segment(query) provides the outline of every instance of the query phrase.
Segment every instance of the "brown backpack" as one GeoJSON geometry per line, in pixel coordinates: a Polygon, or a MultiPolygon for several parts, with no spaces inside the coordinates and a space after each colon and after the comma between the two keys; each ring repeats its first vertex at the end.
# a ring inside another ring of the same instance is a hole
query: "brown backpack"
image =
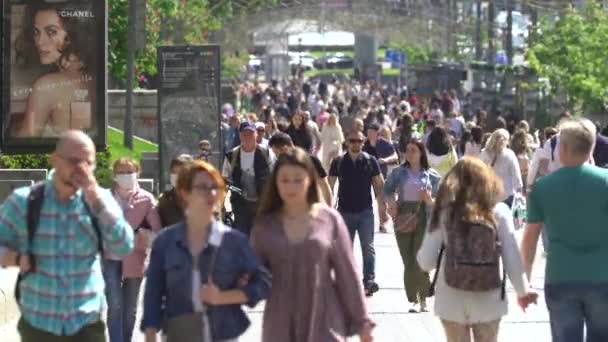
{"type": "Polygon", "coordinates": [[[444,273],[446,284],[451,287],[462,290],[476,292],[488,291],[500,288],[502,300],[505,296],[505,268],[502,269],[502,280],[501,275],[500,257],[502,250],[495,228],[483,223],[475,223],[459,221],[447,234],[447,246],[442,245],[433,282],[431,288],[431,293],[433,293],[444,251],[446,256],[444,273]]]}

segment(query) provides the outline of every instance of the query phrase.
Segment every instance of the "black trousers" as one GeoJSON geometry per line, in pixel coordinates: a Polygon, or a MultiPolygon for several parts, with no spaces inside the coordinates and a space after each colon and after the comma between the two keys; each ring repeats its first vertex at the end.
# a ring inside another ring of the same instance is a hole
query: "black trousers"
{"type": "Polygon", "coordinates": [[[257,202],[253,202],[242,199],[237,199],[239,200],[232,201],[232,209],[234,214],[235,220],[234,228],[240,231],[249,237],[256,217],[257,206],[257,202]]]}

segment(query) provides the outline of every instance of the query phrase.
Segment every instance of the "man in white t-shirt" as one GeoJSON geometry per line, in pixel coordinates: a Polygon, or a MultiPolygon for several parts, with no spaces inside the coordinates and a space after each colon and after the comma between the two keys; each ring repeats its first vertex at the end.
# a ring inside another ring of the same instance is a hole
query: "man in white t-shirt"
{"type": "Polygon", "coordinates": [[[241,193],[232,192],[230,198],[235,218],[235,228],[246,234],[248,236],[252,227],[261,194],[266,182],[270,176],[270,171],[274,163],[273,157],[269,152],[268,148],[261,147],[257,143],[257,132],[256,125],[252,122],[242,122],[239,127],[241,144],[226,154],[222,172],[224,177],[230,181],[235,187],[241,190],[241,193]]]}

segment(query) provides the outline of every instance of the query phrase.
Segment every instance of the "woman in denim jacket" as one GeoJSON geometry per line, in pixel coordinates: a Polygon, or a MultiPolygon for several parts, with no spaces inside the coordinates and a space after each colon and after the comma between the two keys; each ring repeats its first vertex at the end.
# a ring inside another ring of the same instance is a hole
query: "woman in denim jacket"
{"type": "Polygon", "coordinates": [[[404,284],[408,300],[411,306],[410,313],[427,311],[426,300],[430,286],[429,276],[419,266],[416,260],[416,255],[423,241],[425,230],[429,219],[434,197],[440,180],[440,175],[430,167],[424,146],[420,141],[411,140],[403,147],[406,160],[404,164],[393,170],[389,175],[385,183],[384,194],[389,210],[394,222],[397,216],[409,213],[417,215],[417,219],[414,230],[406,232],[399,231],[399,224],[395,224],[395,235],[405,269],[404,274],[404,284]],[[399,198],[394,198],[397,193],[399,198]]]}
{"type": "Polygon", "coordinates": [[[250,323],[240,305],[246,304],[252,307],[268,295],[270,287],[269,275],[262,269],[246,237],[215,220],[213,215],[214,211],[223,200],[225,185],[221,175],[209,164],[203,161],[195,161],[180,172],[176,188],[186,206],[186,220],[171,227],[161,233],[154,242],[148,272],[144,300],[144,311],[141,330],[145,332],[147,342],[157,341],[157,333],[165,322],[171,331],[172,319],[203,312],[208,319],[208,327],[209,341],[235,341],[248,327],[250,323]]]}

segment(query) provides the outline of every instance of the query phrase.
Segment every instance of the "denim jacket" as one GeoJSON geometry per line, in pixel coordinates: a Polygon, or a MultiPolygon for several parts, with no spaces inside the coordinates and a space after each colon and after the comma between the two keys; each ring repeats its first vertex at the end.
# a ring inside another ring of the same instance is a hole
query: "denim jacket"
{"type": "MultiPolygon", "coordinates": [[[[402,164],[391,172],[385,181],[384,190],[385,198],[391,198],[398,191],[399,191],[397,199],[399,201],[402,197],[401,193],[403,186],[407,180],[408,174],[405,164],[402,164]]],[[[433,197],[435,197],[438,190],[441,177],[438,172],[433,169],[422,170],[421,176],[423,179],[423,183],[431,185],[431,192],[433,197]]],[[[426,209],[427,219],[431,217],[430,212],[431,212],[431,208],[427,206],[426,209]]]]}
{"type": "MultiPolygon", "coordinates": [[[[192,297],[192,262],[186,238],[186,223],[180,222],[163,231],[154,241],[151,254],[144,297],[144,310],[141,329],[152,328],[160,330],[163,320],[194,312],[192,297]]],[[[236,289],[240,278],[245,274],[249,275],[248,285],[241,288],[248,298],[248,306],[253,307],[261,300],[266,298],[270,289],[270,276],[262,267],[244,235],[216,221],[212,223],[208,245],[199,256],[199,269],[203,283],[206,283],[211,269],[213,281],[222,290],[236,289]],[[211,265],[212,256],[216,250],[215,263],[211,265]]],[[[224,305],[218,306],[206,305],[213,341],[237,338],[248,328],[250,322],[240,305],[224,305]]]]}

